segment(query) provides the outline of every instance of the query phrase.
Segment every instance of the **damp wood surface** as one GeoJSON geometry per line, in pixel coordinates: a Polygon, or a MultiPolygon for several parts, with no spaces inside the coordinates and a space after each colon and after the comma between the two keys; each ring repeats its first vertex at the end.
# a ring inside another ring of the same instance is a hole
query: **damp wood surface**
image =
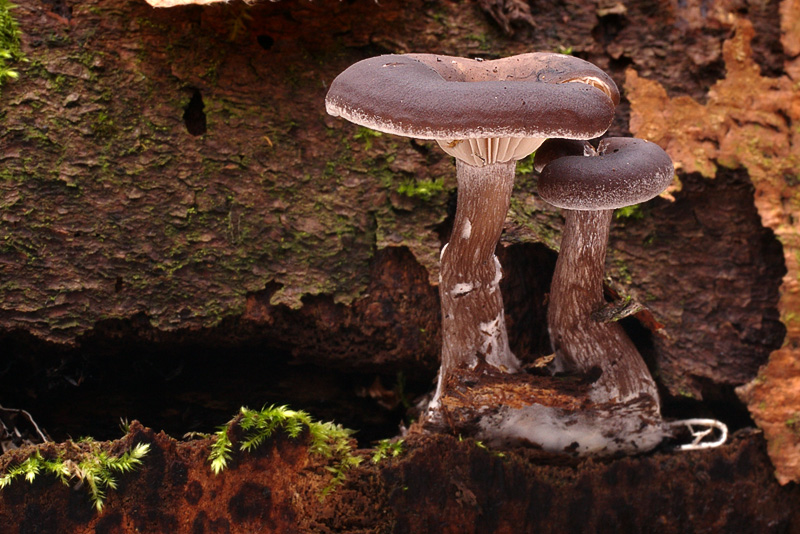
{"type": "MultiPolygon", "coordinates": [[[[210,440],[177,441],[133,422],[130,432],[118,444],[149,443],[150,450],[141,468],[119,476],[118,488],[108,493],[102,515],[95,512],[84,490],[65,487],[54,477],[40,475],[32,485],[22,480],[0,491],[0,534],[27,532],[112,533],[159,532],[184,533],[396,533],[420,534],[540,532],[547,533],[631,532],[716,534],[722,532],[798,533],[798,507],[789,505],[800,498],[797,486],[780,486],[775,479],[763,442],[757,434],[743,432],[714,453],[660,451],[647,456],[600,461],[567,459],[525,449],[498,452],[476,441],[448,436],[409,436],[400,455],[372,463],[369,451],[355,451],[365,458],[333,492],[320,496],[331,480],[324,459],[310,454],[307,434],[294,439],[280,435],[268,440],[252,453],[236,452],[227,469],[214,475],[207,460],[210,440]]],[[[52,446],[49,455],[62,446],[52,446]]]]}
{"type": "MultiPolygon", "coordinates": [[[[666,411],[747,419],[746,406],[766,438],[757,432],[720,451],[685,457],[657,455],[602,464],[617,475],[590,476],[572,466],[551,470],[552,487],[575,487],[576,493],[558,493],[565,511],[611,503],[616,519],[648,531],[647,522],[667,521],[658,532],[675,532],[692,523],[698,532],[714,532],[699,511],[672,514],[652,497],[643,510],[630,511],[628,498],[608,495],[608,481],[619,474],[653,489],[638,478],[655,468],[672,489],[671,507],[710,505],[740,486],[781,503],[798,503],[794,482],[800,480],[800,333],[798,212],[800,95],[800,10],[795,0],[686,2],[524,1],[518,0],[353,2],[292,0],[154,9],[142,0],[25,0],[11,12],[20,25],[24,60],[11,65],[21,76],[0,87],[0,341],[5,358],[0,367],[0,406],[43,398],[48,387],[56,399],[93,389],[104,381],[95,362],[135,358],[133,349],[162,355],[190,345],[183,366],[199,346],[224,355],[257,346],[263,356],[332,376],[384,376],[363,398],[374,403],[396,394],[385,378],[403,375],[423,394],[437,369],[441,336],[437,288],[439,252],[452,224],[456,187],[454,162],[433,143],[376,134],[325,114],[324,97],[331,80],[354,61],[385,53],[425,52],[490,59],[537,50],[570,52],[607,70],[624,93],[610,135],[642,137],[661,144],[676,163],[679,188],[614,218],[606,264],[606,295],[630,296],[647,309],[624,322],[659,385],[666,411]],[[715,474],[697,477],[693,458],[715,474]]],[[[546,326],[547,297],[562,227],[561,215],[536,196],[536,177],[529,162],[520,162],[498,255],[511,349],[526,365],[550,352],[546,326]]],[[[459,514],[477,519],[487,533],[512,531],[477,487],[486,475],[499,487],[538,485],[536,462],[514,474],[491,459],[492,473],[476,473],[475,452],[446,454],[443,438],[422,448],[441,459],[437,470],[464,475],[437,496],[432,482],[389,485],[386,472],[356,477],[357,492],[388,491],[369,506],[391,505],[392,515],[413,505],[411,486],[448,512],[445,527],[431,514],[391,521],[371,514],[359,527],[342,490],[319,532],[338,531],[334,521],[351,521],[343,532],[461,532],[459,514]]],[[[0,493],[17,517],[53,517],[73,507],[40,513],[54,488],[36,483],[33,492],[0,493]]],[[[274,391],[298,392],[299,401],[336,404],[338,389],[295,373],[274,391]]],[[[122,503],[98,520],[80,512],[84,531],[128,532],[122,503]]],[[[524,504],[530,524],[548,525],[543,489],[524,504]]],[[[753,522],[776,515],[774,532],[797,532],[797,524],[776,507],[753,522]]],[[[154,403],[145,386],[136,382],[119,404],[154,403]]],[[[433,460],[412,453],[402,467],[420,478],[433,460]]],[[[164,440],[201,467],[200,445],[164,440]]],[[[212,532],[218,518],[193,508],[199,531],[212,532]]],[[[203,392],[204,403],[220,413],[214,393],[203,392]]],[[[595,517],[596,531],[615,523],[595,517]]],[[[734,525],[732,509],[717,525],[734,525]]],[[[248,491],[263,492],[258,480],[248,491]]]]}

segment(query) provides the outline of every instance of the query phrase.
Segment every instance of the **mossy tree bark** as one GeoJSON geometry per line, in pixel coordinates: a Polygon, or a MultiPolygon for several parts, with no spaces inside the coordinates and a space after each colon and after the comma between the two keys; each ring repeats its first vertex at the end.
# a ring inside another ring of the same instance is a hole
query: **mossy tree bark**
{"type": "MultiPolygon", "coordinates": [[[[712,82],[719,55],[698,55],[696,50],[719,50],[725,35],[705,29],[693,8],[664,5],[652,10],[633,4],[621,16],[580,2],[537,13],[535,20],[552,28],[557,40],[533,29],[522,11],[509,10],[501,24],[516,31],[507,36],[477,4],[405,2],[347,5],[336,2],[236,3],[157,10],[138,0],[96,0],[78,3],[33,0],[12,11],[21,26],[26,63],[13,63],[21,79],[4,84],[2,145],[0,326],[3,332],[27,332],[51,342],[71,343],[113,321],[150,325],[153,338],[173,330],[211,328],[229,320],[242,326],[241,335],[289,345],[298,357],[317,359],[320,342],[349,347],[350,362],[391,362],[436,369],[441,335],[435,314],[414,311],[397,296],[374,302],[377,265],[393,264],[398,279],[411,280],[422,266],[430,284],[419,291],[423,300],[435,294],[441,238],[456,181],[453,163],[432,144],[374,135],[326,116],[323,105],[326,83],[353,62],[375,53],[443,50],[463,56],[510,55],[569,44],[574,52],[606,69],[625,88],[625,66],[700,100],[712,82]],[[392,314],[402,314],[402,332],[390,328],[392,314]],[[657,38],[645,29],[666,25],[671,30],[657,38]],[[377,334],[382,338],[380,351],[368,341],[377,334]],[[689,25],[668,26],[679,18],[689,25]],[[405,247],[411,255],[390,252],[405,247]]],[[[650,325],[663,324],[669,333],[669,343],[656,334],[652,357],[671,393],[701,398],[703,387],[731,387],[749,379],[781,340],[783,330],[775,310],[780,275],[778,245],[761,224],[745,189],[726,185],[721,188],[682,174],[686,187],[673,206],[657,199],[641,212],[645,218],[616,221],[606,269],[618,286],[655,310],[650,325]],[[741,258],[726,268],[731,284],[715,288],[714,302],[702,300],[723,256],[741,258]],[[738,213],[719,236],[714,220],[738,213]],[[719,354],[736,355],[723,366],[714,364],[719,354]],[[699,205],[702,217],[685,216],[699,205]],[[679,268],[663,258],[682,258],[679,268]]],[[[501,247],[533,243],[557,244],[561,224],[559,215],[538,202],[531,172],[518,174],[501,247]]],[[[550,273],[519,278],[524,269],[506,269],[516,277],[501,282],[531,293],[506,310],[512,352],[528,362],[547,345],[540,293],[550,273]]],[[[779,13],[773,4],[752,8],[755,33],[751,55],[769,74],[781,64],[779,13]]],[[[611,134],[627,134],[627,105],[623,105],[611,134]]],[[[721,171],[722,181],[748,178],[721,171]]]]}

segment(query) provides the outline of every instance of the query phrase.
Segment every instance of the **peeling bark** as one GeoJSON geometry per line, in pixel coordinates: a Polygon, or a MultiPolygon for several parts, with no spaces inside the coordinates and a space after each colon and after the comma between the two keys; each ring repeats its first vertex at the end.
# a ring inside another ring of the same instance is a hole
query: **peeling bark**
{"type": "MultiPolygon", "coordinates": [[[[660,143],[686,172],[697,172],[710,179],[721,173],[721,168],[745,168],[755,187],[755,204],[764,226],[773,230],[782,244],[785,267],[779,308],[786,331],[785,347],[771,355],[777,363],[770,363],[760,374],[761,380],[775,372],[770,366],[785,367],[787,350],[792,359],[800,359],[800,323],[796,318],[800,306],[800,235],[796,221],[800,195],[795,177],[800,175],[800,140],[796,126],[800,119],[799,95],[796,82],[800,73],[800,62],[796,57],[785,61],[786,76],[766,77],[753,59],[754,26],[748,19],[735,19],[736,34],[722,46],[727,76],[712,86],[707,103],[703,104],[685,96],[670,98],[659,84],[640,78],[634,70],[628,71],[627,82],[634,111],[631,120],[631,131],[660,143]]],[[[791,421],[796,413],[791,403],[778,403],[769,409],[752,403],[753,399],[762,398],[764,387],[756,383],[742,390],[744,398],[750,399],[749,408],[754,417],[762,424],[772,445],[771,452],[782,481],[800,480],[800,475],[795,458],[800,439],[790,424],[774,425],[775,420],[791,421]]],[[[795,372],[790,372],[784,380],[770,381],[767,389],[773,388],[776,396],[796,397],[795,372]]],[[[796,11],[782,9],[782,29],[793,28],[800,17],[796,11]]],[[[788,36],[787,45],[793,47],[793,37],[788,36]]],[[[792,3],[786,0],[784,8],[792,3]]]]}

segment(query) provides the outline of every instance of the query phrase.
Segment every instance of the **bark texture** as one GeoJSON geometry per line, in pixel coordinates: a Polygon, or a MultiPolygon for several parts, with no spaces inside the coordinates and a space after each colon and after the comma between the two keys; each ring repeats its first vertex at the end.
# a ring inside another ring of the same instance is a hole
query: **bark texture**
{"type": "MultiPolygon", "coordinates": [[[[448,201],[456,185],[452,161],[429,144],[370,134],[324,115],[325,83],[354,61],[382,52],[445,51],[454,55],[491,57],[566,46],[610,72],[620,86],[631,85],[632,101],[645,77],[702,103],[724,64],[721,50],[733,20],[750,20],[754,30],[751,60],[769,75],[781,66],[778,2],[748,5],[747,19],[722,2],[705,17],[694,4],[627,5],[616,11],[592,5],[538,4],[535,22],[551,31],[536,31],[512,2],[504,12],[515,36],[506,37],[477,4],[452,2],[357,4],[289,2],[155,9],[140,1],[102,0],[91,2],[26,2],[13,12],[23,28],[23,48],[29,61],[14,65],[22,77],[3,87],[2,263],[0,322],[5,333],[28,332],[48,341],[73,343],[114,320],[146,325],[148,338],[166,337],[164,332],[236,323],[241,339],[284,346],[301,358],[369,365],[374,357],[383,362],[437,368],[439,319],[422,305],[403,335],[394,329],[390,308],[378,306],[369,287],[380,266],[390,265],[400,279],[411,279],[422,266],[432,286],[416,293],[436,292],[439,250],[447,234],[448,201]],[[347,348],[347,360],[339,350],[316,351],[321,342],[347,348]],[[387,341],[377,351],[367,340],[374,333],[387,341]],[[670,28],[659,36],[645,32],[652,27],[670,28]],[[409,254],[382,250],[407,247],[409,254]]],[[[700,399],[748,381],[782,341],[783,329],[775,310],[782,265],[779,243],[761,224],[746,184],[732,192],[682,173],[687,188],[672,206],[657,199],[635,219],[617,221],[606,268],[620,288],[651,306],[654,322],[665,325],[668,338],[655,337],[651,357],[671,395],[700,399]],[[707,291],[723,258],[738,258],[726,267],[729,284],[707,291]],[[675,262],[652,260],[647,248],[675,262]],[[721,224],[735,213],[735,224],[721,224]]],[[[538,242],[557,248],[561,222],[535,196],[535,181],[527,171],[518,177],[503,241],[511,256],[525,257],[515,246],[538,242]]],[[[515,299],[507,321],[531,326],[509,333],[513,351],[526,362],[541,354],[545,329],[542,315],[534,319],[549,272],[538,281],[507,265],[514,278],[500,282],[524,290],[536,287],[535,300],[515,299]]],[[[627,134],[627,102],[623,102],[612,135],[627,134]]],[[[721,173],[747,184],[748,173],[721,173]]],[[[781,82],[787,97],[780,102],[791,102],[792,89],[781,82]]],[[[758,199],[781,197],[773,190],[758,199]]]]}
{"type": "Polygon", "coordinates": [[[242,4],[157,10],[138,0],[64,4],[68,17],[54,15],[49,2],[27,2],[14,11],[23,26],[23,48],[30,62],[20,65],[20,82],[4,87],[3,174],[2,321],[6,329],[24,329],[52,341],[72,341],[99,321],[144,314],[157,329],[210,327],[245,310],[247,296],[275,284],[270,303],[298,309],[304,296],[326,294],[336,302],[350,303],[365,290],[370,261],[378,247],[407,246],[430,257],[421,264],[437,265],[439,242],[438,235],[410,230],[421,221],[417,204],[430,216],[424,225],[433,227],[447,216],[441,182],[453,179],[449,161],[418,177],[415,166],[425,159],[407,143],[396,144],[398,166],[387,161],[387,152],[371,144],[372,137],[327,118],[323,103],[326,82],[355,59],[331,36],[345,35],[344,44],[355,48],[369,44],[372,31],[393,38],[401,5],[385,6],[369,31],[357,23],[376,11],[371,4],[352,9],[335,2],[323,5],[298,2],[252,7],[242,4]],[[417,180],[440,181],[438,193],[421,198],[397,192],[404,180],[413,186],[417,180]]]}
{"type": "MultiPolygon", "coordinates": [[[[772,64],[774,69],[766,68],[756,47],[765,32],[756,30],[756,20],[733,16],[731,25],[736,33],[720,48],[726,74],[710,88],[706,102],[685,95],[669,96],[667,90],[657,82],[640,78],[633,69],[626,74],[632,104],[631,129],[635,134],[655,141],[665,148],[685,173],[697,173],[707,178],[724,176],[731,169],[746,169],[755,189],[755,205],[763,225],[771,230],[781,242],[785,266],[778,307],[782,323],[786,326],[786,338],[780,350],[773,352],[769,362],[754,381],[740,391],[754,417],[764,429],[770,441],[770,452],[775,461],[779,478],[784,482],[800,480],[799,458],[800,436],[793,428],[797,418],[798,370],[796,363],[800,358],[800,255],[800,235],[796,215],[800,200],[797,177],[800,173],[800,139],[796,125],[800,118],[798,83],[800,76],[798,33],[800,14],[796,1],[786,0],[773,8],[780,27],[779,39],[787,57],[772,64]],[[775,396],[772,402],[765,401],[770,393],[775,396]]],[[[709,343],[714,344],[733,335],[744,338],[765,327],[767,323],[747,320],[718,325],[709,343]]],[[[708,376],[726,357],[713,362],[700,362],[689,376],[708,376]]],[[[682,352],[675,340],[665,338],[660,340],[673,356],[664,359],[664,368],[672,367],[671,358],[682,352]]],[[[724,221],[700,215],[698,220],[712,232],[724,221]]],[[[718,285],[732,283],[729,266],[722,264],[718,285]]],[[[717,306],[703,305],[695,317],[709,317],[717,306]]],[[[670,387],[674,389],[688,382],[675,376],[670,387]]],[[[713,18],[727,13],[723,6],[713,18]]]]}

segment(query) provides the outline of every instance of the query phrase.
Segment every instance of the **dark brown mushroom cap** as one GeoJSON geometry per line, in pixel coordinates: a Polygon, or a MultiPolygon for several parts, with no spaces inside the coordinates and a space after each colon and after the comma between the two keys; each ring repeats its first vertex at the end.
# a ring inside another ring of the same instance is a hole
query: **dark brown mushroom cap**
{"type": "Polygon", "coordinates": [[[541,172],[545,166],[555,159],[568,156],[587,156],[596,155],[595,149],[588,141],[582,140],[561,139],[557,138],[550,138],[543,143],[535,152],[534,165],[534,170],[541,172]]]}
{"type": "Polygon", "coordinates": [[[634,138],[609,138],[600,142],[596,156],[568,156],[553,160],[542,170],[538,185],[539,196],[556,207],[574,210],[599,210],[614,209],[644,202],[656,196],[670,184],[674,176],[673,164],[669,156],[657,144],[634,138]]]}
{"type": "Polygon", "coordinates": [[[379,56],[358,62],[341,73],[332,83],[326,99],[327,113],[379,131],[424,139],[457,139],[503,137],[552,137],[588,139],[601,135],[610,125],[619,96],[615,83],[602,71],[590,63],[570,56],[547,53],[533,53],[491,61],[481,61],[425,54],[379,56]]]}

